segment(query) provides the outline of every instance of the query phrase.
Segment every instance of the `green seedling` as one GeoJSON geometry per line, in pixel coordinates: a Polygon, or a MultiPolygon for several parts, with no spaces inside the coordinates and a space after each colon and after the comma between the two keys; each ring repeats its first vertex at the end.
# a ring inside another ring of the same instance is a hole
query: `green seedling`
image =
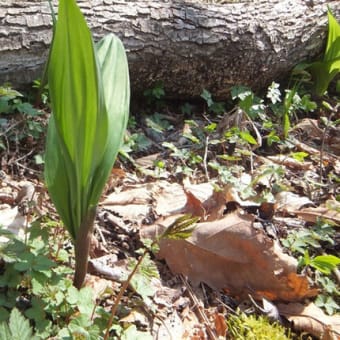
{"type": "Polygon", "coordinates": [[[52,114],[49,122],[46,145],[45,164],[45,180],[52,200],[60,216],[74,243],[76,264],[74,280],[74,284],[78,289],[82,286],[86,273],[89,248],[97,204],[106,181],[109,175],[123,138],[128,119],[130,90],[127,60],[123,45],[117,37],[111,34],[103,38],[98,44],[94,45],[90,31],[79,8],[74,0],[60,0],[59,4],[58,19],[55,24],[53,38],[47,68],[48,83],[51,101],[52,114]]]}

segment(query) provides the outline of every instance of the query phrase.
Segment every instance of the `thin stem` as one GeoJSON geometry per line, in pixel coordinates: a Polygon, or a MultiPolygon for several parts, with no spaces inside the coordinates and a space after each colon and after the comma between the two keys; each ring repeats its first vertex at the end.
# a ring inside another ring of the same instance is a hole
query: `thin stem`
{"type": "Polygon", "coordinates": [[[203,159],[203,163],[205,174],[207,181],[209,181],[210,180],[209,175],[209,173],[207,167],[207,158],[208,152],[209,140],[209,136],[206,136],[205,143],[204,155],[203,159]]]}
{"type": "MultiPolygon", "coordinates": [[[[144,253],[140,256],[134,268],[130,274],[129,275],[127,279],[122,285],[113,305],[111,311],[111,315],[109,320],[107,324],[106,331],[104,338],[104,340],[108,340],[109,339],[109,335],[110,329],[112,325],[114,317],[116,313],[119,303],[128,287],[132,278],[136,272],[145,257],[148,253],[150,249],[145,249],[144,253]]],[[[156,242],[153,242],[150,248],[151,250],[152,248],[156,242]]]]}

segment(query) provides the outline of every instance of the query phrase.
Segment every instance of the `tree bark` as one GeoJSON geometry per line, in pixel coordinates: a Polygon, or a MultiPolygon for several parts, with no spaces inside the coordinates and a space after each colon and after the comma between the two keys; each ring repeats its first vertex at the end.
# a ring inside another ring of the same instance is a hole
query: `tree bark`
{"type": "MultiPolygon", "coordinates": [[[[309,60],[320,55],[324,48],[327,29],[327,4],[332,10],[334,15],[340,20],[340,1],[324,0],[259,0],[216,4],[206,3],[201,0],[175,0],[171,1],[143,0],[77,0],[87,19],[96,40],[109,32],[114,32],[121,38],[128,52],[131,82],[133,91],[140,92],[154,85],[155,81],[162,81],[167,94],[179,98],[198,96],[204,87],[218,98],[226,98],[232,85],[239,84],[247,85],[256,90],[264,87],[288,73],[293,66],[302,61],[309,60]]],[[[41,76],[41,71],[46,60],[52,32],[50,12],[47,1],[0,0],[0,84],[7,81],[17,86],[28,83],[41,76]]]]}

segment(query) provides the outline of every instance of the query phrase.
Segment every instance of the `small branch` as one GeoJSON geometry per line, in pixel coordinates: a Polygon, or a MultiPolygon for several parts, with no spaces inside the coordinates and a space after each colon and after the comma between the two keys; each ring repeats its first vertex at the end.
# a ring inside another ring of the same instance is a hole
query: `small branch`
{"type": "Polygon", "coordinates": [[[202,309],[199,305],[199,302],[191,287],[183,275],[180,275],[180,277],[185,286],[187,287],[189,295],[192,301],[197,312],[198,318],[200,322],[204,323],[205,326],[210,340],[218,340],[218,337],[210,326],[209,321],[206,315],[202,309]]]}
{"type": "MultiPolygon", "coordinates": [[[[110,329],[112,325],[114,317],[116,313],[119,303],[128,287],[132,278],[136,272],[146,255],[147,255],[149,251],[150,250],[146,249],[143,254],[139,257],[138,261],[135,266],[131,273],[129,275],[127,279],[122,285],[113,305],[111,311],[111,315],[109,320],[107,324],[106,331],[104,338],[104,340],[108,340],[109,339],[109,335],[110,329]]],[[[152,247],[156,242],[152,242],[154,243],[150,246],[152,247]]]]}

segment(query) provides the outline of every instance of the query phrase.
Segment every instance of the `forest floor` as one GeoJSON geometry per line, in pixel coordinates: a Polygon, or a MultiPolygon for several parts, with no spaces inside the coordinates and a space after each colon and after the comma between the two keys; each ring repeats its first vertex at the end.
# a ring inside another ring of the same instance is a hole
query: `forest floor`
{"type": "MultiPolygon", "coordinates": [[[[332,339],[340,338],[338,253],[340,248],[340,108],[337,99],[328,98],[326,106],[305,107],[296,105],[290,116],[290,127],[286,137],[282,115],[278,116],[271,105],[280,103],[269,96],[261,103],[253,93],[251,105],[245,106],[244,88],[237,89],[233,104],[216,102],[206,90],[195,103],[168,103],[166,99],[162,86],[146,91],[143,105],[134,103],[125,140],[98,208],[86,286],[93,288],[97,305],[109,314],[121,286],[149,244],[145,239],[155,240],[159,251],[145,253],[144,259],[129,285],[116,312],[116,337],[123,339],[262,339],[265,333],[271,339],[291,338],[294,331],[299,336],[332,339]],[[180,237],[180,226],[195,227],[187,240],[180,237]],[[167,228],[178,229],[171,237],[160,237],[167,228]]],[[[51,253],[49,257],[73,268],[72,246],[60,222],[43,183],[43,150],[48,110],[25,106],[22,97],[15,95],[6,101],[9,106],[19,99],[21,106],[1,115],[1,162],[0,217],[3,232],[8,229],[27,240],[27,230],[38,237],[37,225],[48,231],[51,253]],[[67,253],[64,260],[58,257],[63,252],[67,253]]],[[[0,281],[0,309],[10,311],[10,305],[4,303],[10,289],[19,291],[15,306],[23,311],[32,310],[34,293],[21,282],[15,286],[7,283],[5,247],[0,247],[0,269],[4,277],[0,281]],[[17,304],[19,295],[26,297],[24,305],[17,304]]],[[[34,325],[38,318],[26,313],[34,325]]],[[[21,269],[21,275],[29,269],[21,269]]]]}

